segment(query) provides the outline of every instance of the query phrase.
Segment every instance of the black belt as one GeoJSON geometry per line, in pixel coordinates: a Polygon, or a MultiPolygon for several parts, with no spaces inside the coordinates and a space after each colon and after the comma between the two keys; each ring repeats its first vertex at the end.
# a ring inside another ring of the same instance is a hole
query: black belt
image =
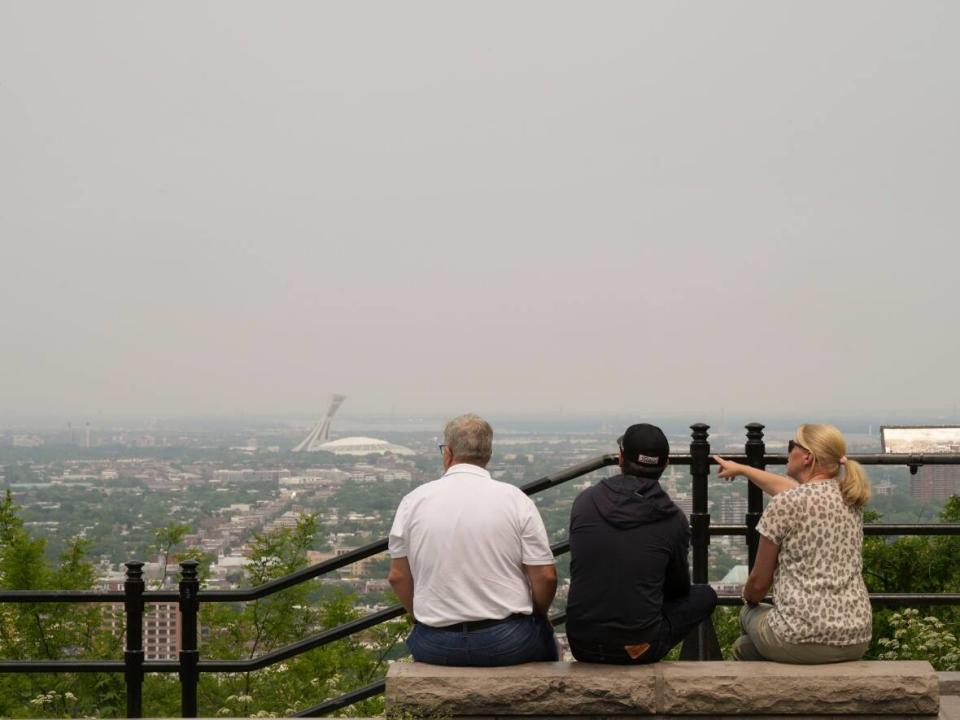
{"type": "Polygon", "coordinates": [[[432,627],[432,629],[448,631],[463,632],[469,632],[489,628],[505,621],[528,616],[521,613],[515,613],[501,619],[490,619],[462,622],[440,627],[432,627]]]}

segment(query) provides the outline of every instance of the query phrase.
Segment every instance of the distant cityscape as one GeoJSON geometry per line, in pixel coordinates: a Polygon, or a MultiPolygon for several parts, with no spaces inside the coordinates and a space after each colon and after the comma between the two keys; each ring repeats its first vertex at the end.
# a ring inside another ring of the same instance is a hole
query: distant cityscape
{"type": "MultiPolygon", "coordinates": [[[[144,575],[150,589],[175,587],[178,569],[174,556],[188,547],[201,551],[211,560],[207,588],[227,589],[242,586],[254,536],[294,526],[303,514],[315,514],[319,531],[308,562],[320,563],[387,536],[398,500],[415,486],[436,478],[441,472],[436,430],[397,430],[357,436],[337,430],[332,411],[312,428],[269,428],[250,431],[148,431],[119,428],[69,427],[56,431],[0,430],[0,487],[10,492],[33,536],[46,538],[48,554],[56,556],[70,537],[84,537],[98,566],[100,588],[122,588],[124,561],[145,560],[144,575]],[[190,527],[168,564],[159,556],[153,534],[173,521],[190,527]]],[[[603,427],[593,432],[554,432],[514,431],[497,433],[491,471],[495,478],[519,485],[615,450],[616,428],[603,427]]],[[[911,476],[906,468],[871,468],[874,496],[871,505],[888,522],[933,522],[945,498],[960,492],[960,468],[932,465],[911,476]]],[[[379,610],[396,602],[385,579],[388,559],[383,555],[361,561],[316,581],[318,594],[334,587],[352,592],[363,611],[379,610]]],[[[716,536],[710,544],[710,581],[720,593],[737,593],[746,576],[746,548],[741,536],[716,536]]],[[[553,543],[565,538],[570,505],[578,491],[617,470],[607,467],[579,480],[534,496],[553,543]]],[[[145,646],[148,659],[175,659],[178,651],[178,615],[175,605],[152,605],[145,619],[145,646]]],[[[713,479],[709,485],[711,522],[724,525],[743,524],[747,506],[745,485],[713,479]]],[[[692,511],[688,468],[672,465],[661,482],[684,512],[692,511]]],[[[743,434],[720,431],[709,438],[715,452],[743,452],[743,434]]],[[[878,435],[849,433],[850,453],[880,451],[878,435]]],[[[779,430],[767,434],[768,451],[781,452],[791,433],[779,430]]],[[[568,591],[567,559],[558,559],[561,580],[556,603],[562,608],[568,591]]],[[[688,452],[689,436],[675,431],[669,435],[674,452],[688,452]]]]}

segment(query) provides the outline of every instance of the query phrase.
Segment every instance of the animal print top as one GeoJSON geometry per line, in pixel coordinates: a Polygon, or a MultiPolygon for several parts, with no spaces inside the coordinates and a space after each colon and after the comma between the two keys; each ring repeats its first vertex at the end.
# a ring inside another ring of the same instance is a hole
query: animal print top
{"type": "Polygon", "coordinates": [[[758,532],[779,546],[778,566],[774,575],[774,610],[769,614],[771,630],[783,640],[792,643],[816,643],[838,646],[851,645],[869,641],[872,629],[872,612],[862,574],[863,527],[861,510],[849,507],[843,500],[837,481],[832,479],[807,483],[776,496],[770,501],[757,527],[758,532]]]}

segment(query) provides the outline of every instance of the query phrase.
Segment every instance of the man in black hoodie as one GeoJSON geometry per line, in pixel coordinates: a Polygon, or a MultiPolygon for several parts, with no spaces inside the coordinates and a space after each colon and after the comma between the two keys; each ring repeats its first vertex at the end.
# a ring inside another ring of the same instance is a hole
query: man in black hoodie
{"type": "Polygon", "coordinates": [[[660,428],[647,424],[631,425],[619,440],[621,473],[581,492],[573,504],[570,525],[571,582],[567,606],[567,632],[573,654],[579,661],[620,664],[657,662],[713,612],[718,597],[708,585],[691,585],[688,566],[690,531],[686,517],[658,483],[669,461],[669,443],[660,428]]]}

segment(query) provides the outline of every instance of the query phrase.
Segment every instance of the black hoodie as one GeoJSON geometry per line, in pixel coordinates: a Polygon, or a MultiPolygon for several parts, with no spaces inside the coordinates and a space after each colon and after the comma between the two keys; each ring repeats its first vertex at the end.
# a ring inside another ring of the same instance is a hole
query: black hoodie
{"type": "Polygon", "coordinates": [[[690,581],[687,557],[689,548],[690,532],[687,519],[655,479],[619,475],[602,481],[580,493],[573,504],[570,525],[571,582],[567,606],[567,633],[579,641],[618,644],[634,644],[652,640],[658,631],[664,599],[672,599],[689,594],[690,581]]]}

